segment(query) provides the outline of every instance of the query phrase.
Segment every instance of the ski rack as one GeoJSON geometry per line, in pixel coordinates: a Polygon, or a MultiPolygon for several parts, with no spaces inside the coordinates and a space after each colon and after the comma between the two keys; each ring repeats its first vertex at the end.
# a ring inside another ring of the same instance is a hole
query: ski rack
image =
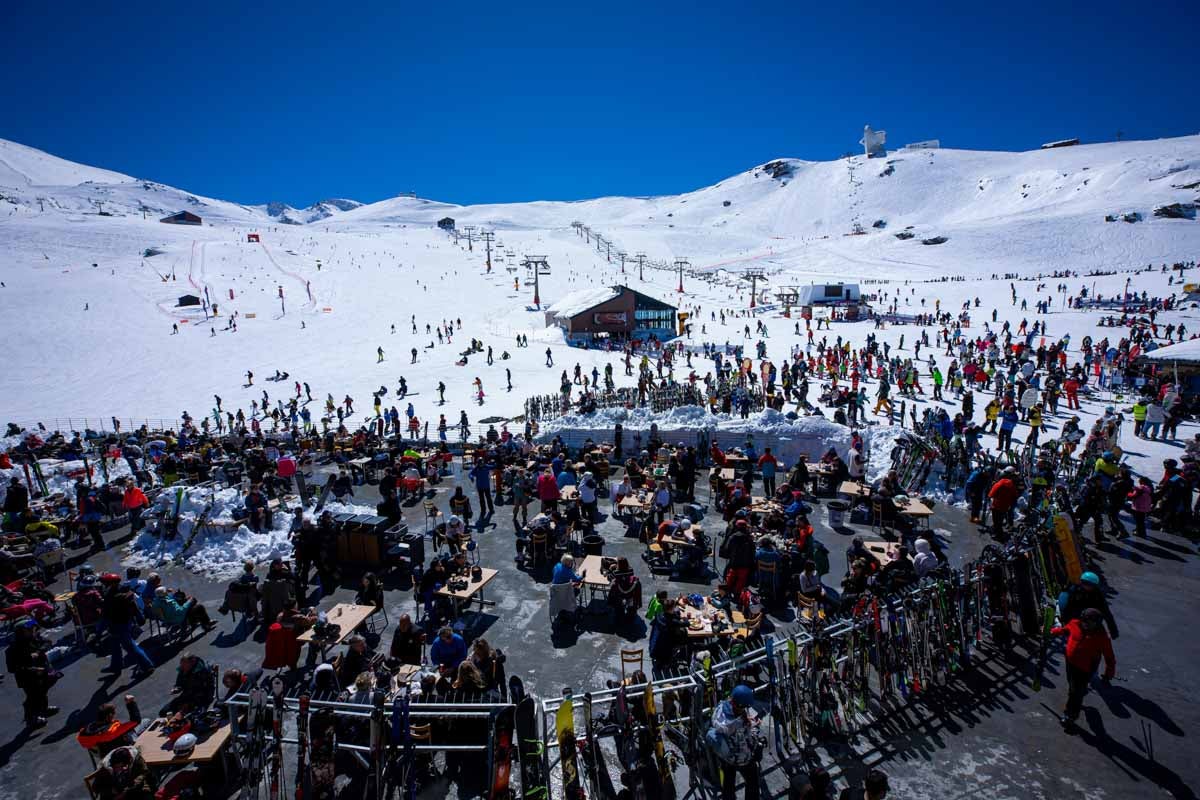
{"type": "MultiPolygon", "coordinates": [[[[409,708],[410,718],[418,720],[457,719],[487,720],[497,711],[516,707],[514,703],[427,703],[413,702],[409,708]]],[[[799,648],[843,638],[873,624],[868,616],[836,618],[815,632],[797,630],[774,641],[776,657],[792,641],[799,648]]],[[[979,558],[957,571],[962,583],[943,577],[929,579],[900,593],[878,596],[879,603],[889,605],[899,599],[901,605],[935,595],[950,587],[970,587],[982,580],[976,568],[980,562],[979,558]]],[[[707,690],[706,678],[690,668],[687,673],[622,687],[627,698],[642,698],[647,690],[662,696],[707,690]]],[[[551,762],[549,753],[559,751],[554,718],[562,704],[562,697],[547,698],[534,696],[540,714],[537,724],[546,776],[561,762],[561,754],[551,762]]],[[[718,683],[750,667],[758,667],[767,661],[765,641],[760,647],[733,656],[711,666],[711,681],[718,683]]],[[[330,709],[336,718],[368,722],[376,710],[373,705],[312,698],[309,713],[322,709],[330,709]]],[[[490,752],[493,747],[493,730],[489,724],[485,740],[477,744],[413,744],[417,752],[490,752]]],[[[236,742],[245,743],[249,735],[238,724],[239,709],[249,709],[249,693],[238,692],[225,701],[236,742]]],[[[1026,533],[999,551],[1006,559],[1036,555],[1037,546],[1026,533]]],[[[593,709],[603,709],[614,704],[621,689],[606,688],[591,693],[593,709]]],[[[372,750],[369,745],[338,741],[336,749],[369,756],[372,750]]],[[[284,714],[299,714],[299,696],[294,694],[283,699],[284,714]]],[[[668,725],[695,724],[687,714],[663,720],[668,725]]],[[[594,733],[581,726],[576,726],[577,744],[594,733]]],[[[295,736],[283,736],[281,743],[292,748],[300,743],[295,736]]],[[[926,695],[909,693],[902,701],[903,706],[926,695]]],[[[765,682],[753,688],[756,693],[769,692],[769,685],[765,682]]],[[[833,658],[833,666],[841,665],[849,656],[841,655],[833,658]]],[[[387,705],[384,714],[390,725],[391,706],[387,705]]],[[[712,707],[701,705],[704,714],[711,713],[712,707]]],[[[1006,591],[1014,591],[1014,587],[1007,584],[1006,591]]]]}
{"type": "MultiPolygon", "coordinates": [[[[493,711],[516,707],[511,703],[414,703],[410,707],[410,717],[414,719],[489,719],[493,711]]],[[[310,713],[323,709],[331,709],[336,719],[355,719],[369,721],[374,710],[374,705],[310,699],[310,713]]],[[[490,727],[487,742],[477,745],[473,744],[461,745],[431,743],[413,745],[417,751],[433,751],[486,752],[492,747],[490,727]]],[[[230,708],[230,719],[236,724],[234,709],[249,707],[249,695],[245,692],[238,692],[225,701],[230,708]]],[[[283,702],[285,713],[297,713],[299,709],[299,697],[286,697],[283,702]]],[[[369,753],[372,749],[368,746],[337,742],[337,749],[369,753]]],[[[290,745],[298,744],[297,739],[285,737],[282,741],[290,745]]],[[[385,717],[390,723],[391,709],[389,704],[385,711],[385,717]]],[[[235,736],[240,739],[244,737],[244,733],[235,727],[235,736]]]]}

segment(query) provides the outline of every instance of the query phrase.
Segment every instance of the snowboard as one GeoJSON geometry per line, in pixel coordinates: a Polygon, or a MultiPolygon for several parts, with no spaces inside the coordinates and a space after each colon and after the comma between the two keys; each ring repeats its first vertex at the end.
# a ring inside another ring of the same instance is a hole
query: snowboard
{"type": "Polygon", "coordinates": [[[515,726],[515,710],[511,705],[491,711],[490,717],[492,747],[489,753],[488,771],[490,776],[489,800],[511,800],[513,793],[511,786],[511,775],[513,752],[513,741],[515,726]]]}
{"type": "Polygon", "coordinates": [[[672,774],[672,765],[666,753],[662,727],[662,719],[657,710],[653,689],[653,684],[647,684],[643,691],[643,701],[649,745],[652,749],[654,762],[657,768],[657,792],[651,792],[652,796],[665,797],[674,797],[675,791],[672,774]]]}
{"type": "Polygon", "coordinates": [[[563,793],[566,800],[580,800],[585,797],[581,784],[578,770],[576,737],[574,727],[574,716],[573,697],[570,689],[565,689],[563,700],[556,713],[556,737],[559,748],[563,793]]]}
{"type": "Polygon", "coordinates": [[[314,509],[314,514],[320,514],[332,490],[336,477],[330,474],[320,494],[314,509]]]}
{"type": "Polygon", "coordinates": [[[537,712],[534,698],[526,694],[520,677],[514,676],[509,681],[510,696],[515,704],[515,732],[517,740],[521,778],[522,800],[548,800],[549,792],[543,760],[545,749],[537,728],[537,712]]]}

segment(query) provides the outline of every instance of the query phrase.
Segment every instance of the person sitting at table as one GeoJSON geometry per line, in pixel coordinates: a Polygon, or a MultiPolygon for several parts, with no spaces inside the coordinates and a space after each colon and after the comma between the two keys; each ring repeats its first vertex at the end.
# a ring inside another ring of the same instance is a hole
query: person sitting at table
{"type": "Polygon", "coordinates": [[[355,633],[347,639],[347,648],[341,658],[337,668],[339,684],[343,686],[349,686],[359,674],[371,671],[375,655],[369,648],[365,638],[355,633]]]}
{"type": "Polygon", "coordinates": [[[810,480],[810,475],[807,463],[807,456],[800,455],[788,474],[786,483],[795,489],[803,490],[810,480]]]}
{"type": "Polygon", "coordinates": [[[620,515],[622,511],[619,504],[625,499],[634,495],[635,490],[629,476],[626,474],[622,479],[620,483],[613,483],[611,497],[614,514],[620,515]]]}
{"type": "Polygon", "coordinates": [[[727,584],[723,581],[718,583],[715,589],[710,595],[708,599],[709,604],[721,611],[728,613],[732,609],[736,603],[736,599],[732,595],[727,584]]]}
{"type": "Polygon", "coordinates": [[[802,493],[798,491],[794,491],[790,500],[784,510],[785,516],[790,519],[795,518],[801,515],[806,515],[811,512],[811,506],[804,502],[802,498],[802,493]]]}
{"type": "Polygon", "coordinates": [[[569,486],[578,486],[578,477],[574,463],[569,462],[564,465],[562,470],[556,475],[556,482],[561,495],[563,489],[569,486]]]}
{"type": "Polygon", "coordinates": [[[724,468],[727,464],[727,458],[724,452],[714,439],[710,447],[709,453],[710,459],[716,468],[724,468]]]}
{"type": "Polygon", "coordinates": [[[152,721],[143,719],[134,695],[126,693],[124,700],[129,718],[128,722],[123,722],[118,719],[116,706],[111,703],[104,703],[98,708],[96,720],[80,729],[76,736],[77,742],[91,753],[102,758],[106,756],[115,749],[133,744],[139,734],[152,721]]]}
{"type": "Polygon", "coordinates": [[[226,703],[237,694],[246,693],[260,684],[264,671],[260,668],[253,669],[248,672],[235,668],[230,668],[225,671],[220,682],[226,694],[220,699],[222,704],[226,703]]]}
{"type": "Polygon", "coordinates": [[[453,674],[457,668],[467,657],[467,646],[462,636],[456,633],[449,627],[444,627],[439,630],[438,636],[431,646],[429,656],[431,663],[438,668],[441,674],[453,674]]]}
{"type": "Polygon", "coordinates": [[[892,592],[899,591],[915,583],[917,579],[915,568],[909,556],[909,552],[907,546],[901,545],[897,550],[895,558],[883,567],[880,573],[879,579],[888,590],[892,592]]]}
{"type": "Polygon", "coordinates": [[[465,548],[466,544],[470,537],[466,529],[466,525],[462,517],[454,513],[444,527],[442,536],[451,554],[457,553],[465,548]]]}
{"type": "Polygon", "coordinates": [[[898,474],[896,470],[893,469],[888,471],[884,477],[880,481],[874,492],[878,496],[883,499],[890,499],[899,495],[903,494],[898,474]]]}
{"type": "Polygon", "coordinates": [[[296,599],[293,597],[286,600],[282,609],[274,621],[293,632],[296,637],[311,628],[318,618],[317,612],[312,609],[302,609],[298,607],[296,599]]]}
{"type": "Polygon", "coordinates": [[[674,599],[668,599],[664,605],[661,613],[657,615],[651,623],[648,648],[652,663],[656,671],[662,672],[674,664],[677,650],[686,642],[687,624],[678,608],[674,599]]]}
{"type": "Polygon", "coordinates": [[[452,515],[460,517],[462,521],[469,525],[473,514],[470,498],[464,494],[462,486],[460,485],[455,487],[455,491],[449,502],[449,507],[452,515]]]}
{"type": "Polygon", "coordinates": [[[756,564],[775,565],[775,572],[769,580],[761,573],[757,574],[755,582],[759,589],[760,593],[773,599],[778,597],[781,580],[780,572],[782,560],[782,556],[777,548],[774,540],[769,536],[762,536],[755,554],[756,564]]]}
{"type": "Polygon", "coordinates": [[[98,800],[153,800],[158,786],[158,781],[146,763],[136,745],[120,746],[113,750],[102,760],[99,768],[91,779],[91,791],[98,800]]]}
{"type": "Polygon", "coordinates": [[[506,657],[502,650],[492,648],[485,638],[479,637],[472,643],[469,661],[478,671],[484,681],[486,690],[498,694],[506,686],[504,665],[506,661],[506,657]]]}
{"type": "Polygon", "coordinates": [[[848,566],[847,572],[849,573],[849,566],[858,560],[862,560],[869,576],[877,572],[880,567],[880,560],[866,547],[862,536],[855,536],[852,540],[851,546],[846,549],[846,562],[848,566]]]}
{"type": "Polygon", "coordinates": [[[208,708],[215,700],[215,680],[212,670],[200,657],[191,652],[185,652],[180,658],[175,683],[171,691],[172,698],[159,712],[159,717],[169,717],[176,713],[188,714],[208,708]]]}
{"type": "Polygon", "coordinates": [[[642,466],[635,457],[631,456],[625,463],[625,476],[630,482],[634,489],[640,489],[646,484],[646,474],[642,466]]]}
{"type": "Polygon", "coordinates": [[[552,579],[551,583],[555,585],[570,583],[578,585],[582,583],[583,578],[574,571],[574,567],[575,561],[573,556],[569,554],[564,554],[561,558],[559,563],[555,565],[552,574],[552,579]]]}
{"type": "Polygon", "coordinates": [[[787,521],[781,509],[774,507],[769,507],[765,515],[763,515],[760,525],[764,531],[776,534],[782,534],[787,526],[787,521]]]}
{"type": "Polygon", "coordinates": [[[727,521],[735,518],[740,510],[749,508],[752,503],[752,499],[749,494],[745,491],[743,482],[739,479],[734,484],[729,493],[724,510],[724,517],[727,521]]]}
{"type": "MultiPolygon", "coordinates": [[[[340,688],[337,673],[331,663],[322,663],[315,668],[309,686],[309,692],[320,696],[338,692],[340,688]]],[[[371,673],[367,673],[369,679],[371,673]]]]}
{"type": "Polygon", "coordinates": [[[433,560],[421,576],[418,593],[421,601],[424,605],[426,615],[431,624],[436,624],[438,620],[437,606],[435,602],[435,594],[438,589],[446,585],[450,578],[444,559],[438,558],[433,560]]]}
{"type": "Polygon", "coordinates": [[[939,565],[939,560],[937,556],[933,551],[930,542],[924,538],[918,538],[915,542],[915,549],[918,553],[913,560],[915,574],[918,579],[923,577],[931,573],[937,569],[939,565]]]}
{"type": "Polygon", "coordinates": [[[798,514],[795,520],[793,530],[793,542],[795,547],[799,552],[808,553],[811,546],[814,529],[806,514],[798,514]]]}
{"type": "Polygon", "coordinates": [[[412,621],[411,616],[407,613],[403,613],[398,619],[389,650],[390,657],[399,661],[404,664],[421,665],[426,635],[412,621]]]}
{"type": "Polygon", "coordinates": [[[164,623],[172,627],[186,626],[189,633],[195,626],[202,626],[207,632],[216,627],[216,622],[211,619],[205,607],[199,603],[195,597],[188,597],[181,589],[171,594],[165,586],[158,586],[155,590],[153,607],[164,623]]]}
{"type": "MultiPolygon", "coordinates": [[[[464,699],[484,702],[494,698],[480,697],[488,692],[487,681],[480,671],[470,660],[465,659],[455,667],[452,673],[453,679],[450,684],[450,690],[459,693],[464,699]]],[[[498,692],[495,692],[494,699],[498,700],[498,692]]]]}
{"type": "Polygon", "coordinates": [[[609,589],[607,598],[609,605],[613,606],[618,623],[629,624],[640,608],[642,600],[642,587],[640,581],[631,568],[627,558],[622,556],[617,558],[617,563],[611,574],[609,589]]]}
{"type": "Polygon", "coordinates": [[[804,563],[803,569],[798,577],[798,587],[800,595],[812,601],[824,602],[825,592],[815,561],[809,560],[804,563]]]}
{"type": "Polygon", "coordinates": [[[367,605],[372,606],[378,610],[384,607],[384,593],[382,585],[377,575],[372,572],[367,572],[362,577],[359,590],[356,594],[355,605],[367,605]]]}

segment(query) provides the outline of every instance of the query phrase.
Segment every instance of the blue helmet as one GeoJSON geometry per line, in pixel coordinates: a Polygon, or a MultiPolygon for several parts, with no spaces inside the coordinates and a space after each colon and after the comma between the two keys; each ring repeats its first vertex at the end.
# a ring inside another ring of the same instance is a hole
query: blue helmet
{"type": "Polygon", "coordinates": [[[752,706],[754,702],[754,694],[752,689],[748,686],[744,684],[740,684],[733,689],[731,697],[732,701],[739,706],[746,707],[752,706]]]}
{"type": "Polygon", "coordinates": [[[1100,581],[1099,577],[1096,573],[1089,571],[1083,572],[1080,579],[1082,583],[1098,586],[1100,585],[1100,581]]]}

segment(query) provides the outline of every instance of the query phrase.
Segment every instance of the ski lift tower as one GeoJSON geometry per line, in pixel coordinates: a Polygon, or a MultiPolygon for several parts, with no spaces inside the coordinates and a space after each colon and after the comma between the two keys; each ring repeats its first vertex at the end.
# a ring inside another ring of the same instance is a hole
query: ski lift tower
{"type": "Polygon", "coordinates": [[[634,256],[637,260],[639,269],[639,281],[644,281],[644,274],[643,272],[646,255],[643,253],[638,253],[634,256]]]}
{"type": "Polygon", "coordinates": [[[577,220],[571,222],[571,227],[575,229],[578,236],[582,237],[582,233],[583,223],[577,220]]]}
{"type": "Polygon", "coordinates": [[[616,254],[620,261],[621,267],[621,274],[624,275],[625,273],[625,263],[628,257],[627,253],[624,251],[620,251],[616,254]]]}
{"type": "Polygon", "coordinates": [[[527,271],[532,273],[534,281],[534,303],[535,307],[540,307],[539,275],[550,275],[550,266],[546,255],[526,255],[522,264],[526,267],[527,271]]]}
{"type": "Polygon", "coordinates": [[[761,281],[766,282],[766,277],[763,269],[754,267],[747,268],[741,277],[741,280],[748,280],[751,284],[750,307],[752,309],[756,307],[757,282],[761,281]]]}
{"type": "Polygon", "coordinates": [[[492,268],[491,255],[491,245],[495,235],[493,231],[481,231],[480,236],[484,241],[486,245],[487,256],[486,257],[486,269],[487,273],[490,273],[492,268]]]}
{"type": "Polygon", "coordinates": [[[691,266],[687,260],[683,258],[676,258],[675,265],[678,271],[679,279],[678,287],[677,291],[681,294],[684,292],[683,283],[683,274],[685,269],[691,266]]]}
{"type": "Polygon", "coordinates": [[[469,252],[473,252],[473,240],[476,229],[476,226],[464,226],[463,231],[468,243],[469,252]]]}

